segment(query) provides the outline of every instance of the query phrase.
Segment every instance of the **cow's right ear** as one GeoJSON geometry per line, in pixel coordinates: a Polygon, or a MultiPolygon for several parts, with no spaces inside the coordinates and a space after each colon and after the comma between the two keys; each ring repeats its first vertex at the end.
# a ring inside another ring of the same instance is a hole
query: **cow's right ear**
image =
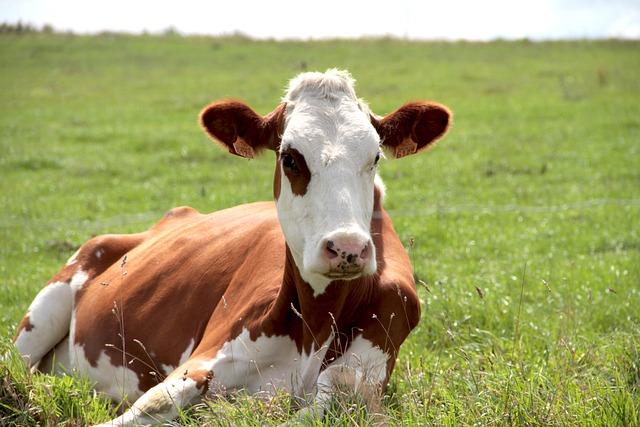
{"type": "Polygon", "coordinates": [[[207,134],[232,153],[247,158],[254,158],[257,153],[264,149],[277,150],[284,127],[285,104],[282,104],[272,112],[264,117],[256,113],[245,103],[238,101],[220,101],[212,104],[204,108],[200,115],[200,122],[207,134]]]}

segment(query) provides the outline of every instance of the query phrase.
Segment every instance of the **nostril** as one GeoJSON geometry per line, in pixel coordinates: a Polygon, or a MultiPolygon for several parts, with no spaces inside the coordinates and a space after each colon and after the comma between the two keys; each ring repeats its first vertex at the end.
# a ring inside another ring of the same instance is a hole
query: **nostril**
{"type": "Polygon", "coordinates": [[[363,259],[364,259],[368,258],[369,254],[369,245],[367,244],[365,244],[363,249],[360,254],[360,258],[363,259]]]}
{"type": "Polygon", "coordinates": [[[331,258],[335,258],[338,257],[338,252],[333,249],[335,245],[333,241],[329,240],[328,240],[325,246],[327,257],[331,259],[331,258]]]}

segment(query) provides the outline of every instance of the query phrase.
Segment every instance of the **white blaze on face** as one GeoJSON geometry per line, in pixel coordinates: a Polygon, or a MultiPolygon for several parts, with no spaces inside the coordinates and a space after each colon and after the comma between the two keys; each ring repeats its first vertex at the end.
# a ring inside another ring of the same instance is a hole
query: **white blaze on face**
{"type": "Polygon", "coordinates": [[[279,153],[281,184],[277,207],[281,225],[290,249],[303,278],[312,286],[315,295],[321,294],[333,279],[351,279],[376,272],[375,250],[369,233],[374,201],[374,186],[377,162],[381,154],[379,137],[370,121],[369,111],[355,96],[350,77],[339,72],[332,75],[319,74],[316,80],[307,78],[301,82],[294,80],[287,98],[287,117],[279,153]]]}

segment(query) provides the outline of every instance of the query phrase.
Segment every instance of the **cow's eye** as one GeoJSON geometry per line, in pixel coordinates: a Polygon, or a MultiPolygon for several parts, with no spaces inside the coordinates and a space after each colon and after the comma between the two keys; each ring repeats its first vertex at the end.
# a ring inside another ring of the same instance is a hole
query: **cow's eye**
{"type": "Polygon", "coordinates": [[[380,157],[380,153],[377,153],[373,163],[371,167],[371,170],[375,169],[379,161],[380,157]]]}
{"type": "Polygon", "coordinates": [[[282,162],[283,168],[285,168],[291,170],[295,175],[299,175],[299,170],[294,158],[291,154],[287,153],[282,155],[282,162]]]}

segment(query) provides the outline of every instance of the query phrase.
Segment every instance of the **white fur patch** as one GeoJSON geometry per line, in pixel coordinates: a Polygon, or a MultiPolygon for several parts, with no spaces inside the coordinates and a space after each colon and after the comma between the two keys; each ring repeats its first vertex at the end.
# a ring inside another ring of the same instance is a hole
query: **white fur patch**
{"type": "Polygon", "coordinates": [[[347,352],[331,363],[331,366],[344,364],[352,367],[362,372],[364,378],[369,381],[380,382],[386,378],[386,371],[388,355],[377,346],[373,346],[371,342],[361,336],[357,336],[352,342],[349,347],[347,352]]]}
{"type": "Polygon", "coordinates": [[[333,336],[317,349],[313,349],[311,354],[299,354],[295,342],[288,336],[258,337],[256,341],[251,341],[249,331],[244,329],[238,337],[226,343],[219,351],[215,360],[204,364],[203,369],[213,370],[214,376],[210,386],[214,392],[222,392],[240,389],[244,389],[252,393],[263,392],[272,393],[281,388],[298,395],[314,392],[316,382],[323,360],[333,336]]]}
{"type": "Polygon", "coordinates": [[[326,166],[336,161],[345,156],[346,152],[345,148],[343,146],[336,144],[328,144],[323,150],[321,154],[322,162],[326,166]]]}
{"type": "Polygon", "coordinates": [[[199,397],[199,392],[195,381],[191,379],[188,378],[170,381],[166,381],[155,386],[150,389],[136,401],[132,407],[119,417],[111,421],[94,427],[120,426],[159,425],[173,419],[177,416],[179,407],[184,407],[194,403],[199,397]]]}
{"type": "Polygon", "coordinates": [[[28,364],[36,364],[68,334],[72,311],[72,293],[68,283],[62,282],[54,282],[46,286],[38,293],[28,309],[27,315],[32,326],[30,330],[25,329],[21,330],[15,342],[15,346],[28,364]]]}
{"type": "Polygon", "coordinates": [[[316,405],[313,409],[317,416],[321,416],[330,404],[334,395],[341,387],[348,386],[351,390],[366,394],[375,393],[379,385],[386,377],[386,368],[388,357],[379,347],[373,346],[371,342],[359,336],[350,345],[347,352],[330,364],[328,368],[323,371],[318,378],[317,385],[316,405]]]}
{"type": "Polygon", "coordinates": [[[74,367],[80,375],[89,377],[92,382],[96,382],[96,390],[101,391],[108,397],[115,401],[119,401],[126,398],[130,403],[139,398],[144,392],[138,388],[138,376],[134,371],[120,365],[114,366],[104,351],[101,352],[95,367],[91,365],[85,356],[83,347],[78,345],[72,345],[70,349],[74,367]]]}
{"type": "Polygon", "coordinates": [[[88,275],[84,270],[78,269],[74,275],[69,283],[69,285],[74,296],[81,287],[85,284],[88,279],[88,275]]]}
{"type": "Polygon", "coordinates": [[[355,84],[355,80],[348,71],[344,71],[336,69],[329,69],[326,73],[314,72],[304,73],[297,76],[290,81],[284,101],[285,102],[293,102],[309,93],[316,95],[322,98],[330,98],[335,97],[336,93],[344,93],[356,100],[356,96],[354,88],[355,84]]]}

